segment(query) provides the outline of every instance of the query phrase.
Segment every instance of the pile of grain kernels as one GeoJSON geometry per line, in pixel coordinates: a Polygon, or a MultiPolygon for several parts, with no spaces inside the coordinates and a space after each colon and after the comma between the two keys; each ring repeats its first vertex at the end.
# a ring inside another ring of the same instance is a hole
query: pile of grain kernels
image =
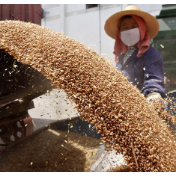
{"type": "Polygon", "coordinates": [[[168,97],[163,100],[164,99],[156,100],[152,101],[152,105],[154,106],[155,110],[158,114],[161,119],[162,120],[166,123],[168,127],[171,131],[173,135],[176,135],[176,118],[175,114],[176,110],[176,105],[175,98],[173,97],[168,97]]]}
{"type": "Polygon", "coordinates": [[[176,171],[176,146],[174,137],[168,129],[166,125],[160,118],[155,110],[146,100],[142,94],[123,76],[110,64],[98,54],[82,44],[62,34],[34,24],[16,21],[0,21],[0,48],[4,49],[16,59],[21,62],[29,64],[42,73],[52,81],[53,85],[64,90],[67,94],[70,100],[74,101],[77,105],[76,107],[81,116],[86,120],[91,122],[101,134],[106,146],[110,151],[113,147],[118,152],[122,152],[125,156],[126,161],[128,165],[134,171],[176,171]]]}

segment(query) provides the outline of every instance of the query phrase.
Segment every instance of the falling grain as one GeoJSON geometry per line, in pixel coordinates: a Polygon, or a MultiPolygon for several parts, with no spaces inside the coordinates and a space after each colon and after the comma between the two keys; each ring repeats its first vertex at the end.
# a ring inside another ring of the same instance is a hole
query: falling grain
{"type": "Polygon", "coordinates": [[[51,80],[54,86],[65,91],[69,99],[76,103],[76,108],[83,119],[91,123],[101,135],[107,149],[114,149],[124,154],[127,163],[133,171],[155,171],[166,172],[171,171],[176,172],[176,149],[175,138],[167,126],[158,115],[158,111],[151,105],[147,101],[137,88],[133,86],[129,81],[108,62],[94,51],[82,44],[60,33],[55,32],[49,29],[34,24],[17,21],[0,21],[0,49],[3,49],[19,61],[25,64],[29,64],[49,79],[51,80]],[[130,147],[133,143],[133,149],[130,147]],[[137,161],[136,164],[135,157],[137,161]]]}

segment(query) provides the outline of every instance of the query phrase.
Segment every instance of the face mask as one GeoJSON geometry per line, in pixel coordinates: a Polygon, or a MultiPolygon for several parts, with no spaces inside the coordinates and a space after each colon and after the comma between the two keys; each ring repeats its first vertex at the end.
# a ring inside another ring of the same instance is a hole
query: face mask
{"type": "Polygon", "coordinates": [[[123,31],[119,34],[121,34],[121,39],[124,44],[128,46],[133,46],[139,42],[140,38],[140,33],[139,28],[135,28],[133,29],[128,30],[124,31],[123,31]]]}

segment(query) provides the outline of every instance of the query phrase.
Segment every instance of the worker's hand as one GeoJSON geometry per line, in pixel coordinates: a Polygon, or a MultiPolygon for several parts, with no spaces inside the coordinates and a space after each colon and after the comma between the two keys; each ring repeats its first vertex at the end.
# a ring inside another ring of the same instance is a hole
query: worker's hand
{"type": "Polygon", "coordinates": [[[147,101],[151,103],[153,100],[158,100],[162,98],[160,94],[161,93],[155,92],[151,92],[153,93],[149,93],[146,97],[147,100],[149,100],[147,101]]]}
{"type": "Polygon", "coordinates": [[[151,102],[153,106],[158,109],[159,104],[163,111],[166,110],[167,110],[168,106],[168,103],[162,98],[160,94],[156,92],[151,92],[153,93],[149,93],[146,98],[150,104],[151,102]]]}

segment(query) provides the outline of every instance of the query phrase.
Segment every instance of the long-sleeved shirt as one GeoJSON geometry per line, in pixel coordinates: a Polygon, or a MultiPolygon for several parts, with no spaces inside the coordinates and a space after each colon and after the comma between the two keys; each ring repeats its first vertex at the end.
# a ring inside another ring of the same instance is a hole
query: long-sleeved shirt
{"type": "Polygon", "coordinates": [[[150,93],[152,92],[156,92],[160,93],[163,98],[167,95],[165,95],[164,76],[164,72],[163,57],[160,52],[153,47],[151,47],[139,58],[137,58],[138,48],[135,49],[124,62],[125,54],[121,54],[120,57],[119,61],[116,65],[116,69],[120,71],[123,75],[127,77],[128,81],[132,83],[134,85],[146,96],[150,93]]]}

